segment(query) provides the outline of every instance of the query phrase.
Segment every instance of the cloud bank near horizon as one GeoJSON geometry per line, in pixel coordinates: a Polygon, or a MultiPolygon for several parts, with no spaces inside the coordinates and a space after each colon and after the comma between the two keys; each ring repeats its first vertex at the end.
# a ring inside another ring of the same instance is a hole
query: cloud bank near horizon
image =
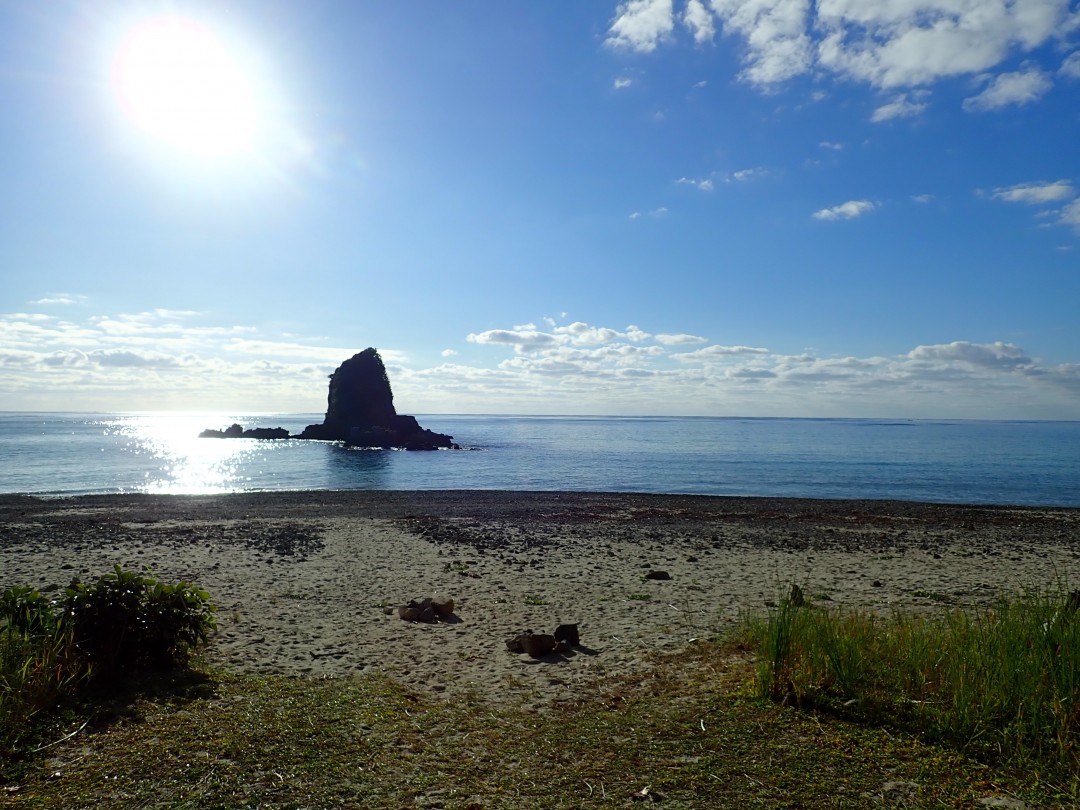
{"type": "MultiPolygon", "coordinates": [[[[651,415],[887,416],[937,418],[1080,418],[1080,363],[1044,364],[1015,343],[956,341],[916,346],[895,355],[823,357],[812,351],[787,352],[766,347],[718,341],[688,332],[650,332],[635,323],[621,328],[547,318],[541,327],[531,323],[470,333],[442,351],[434,365],[415,361],[407,351],[381,347],[401,411],[419,413],[533,413],[651,415]]],[[[87,410],[202,410],[320,412],[325,406],[326,377],[340,362],[366,346],[331,346],[316,336],[269,334],[254,326],[213,324],[201,313],[160,309],[138,313],[68,317],[42,312],[0,314],[0,378],[8,410],[67,410],[74,401],[87,410]]]]}

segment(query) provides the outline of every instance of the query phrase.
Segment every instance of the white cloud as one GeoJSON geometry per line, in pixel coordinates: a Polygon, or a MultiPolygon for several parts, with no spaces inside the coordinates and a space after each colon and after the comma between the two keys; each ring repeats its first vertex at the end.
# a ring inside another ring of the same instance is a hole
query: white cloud
{"type": "Polygon", "coordinates": [[[1032,182],[994,189],[991,195],[993,199],[1036,206],[1046,206],[1070,201],[1060,209],[1044,208],[1035,215],[1036,219],[1041,221],[1040,227],[1046,228],[1054,224],[1067,226],[1080,232],[1080,199],[1074,199],[1077,195],[1077,189],[1072,180],[1062,179],[1051,182],[1032,182]]]}
{"type": "Polygon", "coordinates": [[[710,178],[695,179],[686,177],[682,177],[675,181],[679,184],[690,185],[704,191],[712,191],[714,188],[714,181],[710,178]]]}
{"type": "Polygon", "coordinates": [[[1014,48],[1027,52],[1050,39],[1068,15],[1068,0],[1018,0],[1012,3],[971,0],[922,0],[918,2],[866,2],[862,0],[823,0],[818,5],[818,24],[826,33],[819,46],[819,63],[840,73],[882,87],[910,87],[928,84],[943,78],[986,71],[1003,62],[1014,48]]]}
{"type": "Polygon", "coordinates": [[[835,151],[840,151],[844,149],[844,144],[840,143],[825,141],[823,141],[818,144],[821,148],[830,150],[835,151]]]}
{"type": "Polygon", "coordinates": [[[502,345],[511,346],[518,352],[549,346],[556,345],[559,341],[554,335],[530,329],[500,330],[496,329],[477,333],[471,333],[466,336],[467,341],[483,345],[502,345]]]}
{"type": "MultiPolygon", "coordinates": [[[[674,330],[654,336],[636,324],[619,329],[578,321],[542,331],[530,323],[472,334],[471,342],[490,346],[493,356],[485,366],[448,363],[414,369],[404,352],[383,348],[399,410],[404,413],[454,412],[655,414],[868,415],[1011,418],[1080,418],[1080,362],[1045,365],[1016,343],[960,341],[923,345],[893,356],[817,357],[813,351],[777,355],[760,346],[704,344],[691,351],[671,351],[671,347],[703,341],[696,334],[674,330]]],[[[253,326],[208,323],[202,315],[178,326],[167,311],[111,315],[73,321],[34,312],[0,314],[0,386],[9,409],[61,410],[75,403],[88,410],[157,409],[317,412],[325,405],[326,374],[361,347],[329,348],[321,338],[266,333],[253,326]],[[145,330],[106,331],[100,325],[139,323],[145,330]]]]}
{"type": "Polygon", "coordinates": [[[629,0],[618,6],[615,18],[611,24],[606,42],[612,47],[625,48],[641,52],[650,52],[655,50],[659,44],[670,36],[674,29],[673,0],[629,0]]]}
{"type": "Polygon", "coordinates": [[[638,211],[633,212],[629,215],[629,219],[634,220],[640,219],[641,217],[646,216],[650,218],[657,219],[665,217],[669,212],[666,207],[660,207],[643,213],[638,211]]]}
{"type": "Polygon", "coordinates": [[[1060,223],[1072,227],[1080,233],[1080,200],[1074,200],[1063,208],[1060,215],[1060,223]]]}
{"type": "Polygon", "coordinates": [[[458,352],[455,350],[447,348],[449,349],[445,349],[441,352],[441,356],[447,358],[453,357],[458,355],[458,352]]]}
{"type": "Polygon", "coordinates": [[[769,353],[768,349],[738,345],[734,346],[711,345],[694,351],[673,354],[672,358],[681,362],[699,361],[710,359],[728,358],[740,355],[761,355],[769,353]]]}
{"type": "Polygon", "coordinates": [[[1071,79],[1080,79],[1080,50],[1070,54],[1064,61],[1058,71],[1059,75],[1071,79]]]}
{"type": "Polygon", "coordinates": [[[1012,105],[1023,105],[1037,100],[1052,88],[1052,82],[1041,70],[1029,68],[1023,71],[999,74],[991,80],[985,90],[977,95],[964,100],[963,108],[968,111],[989,111],[1012,105]]]}
{"type": "Polygon", "coordinates": [[[815,219],[830,221],[835,220],[856,218],[874,210],[876,206],[873,202],[866,200],[852,200],[833,207],[819,210],[812,215],[815,219]]]}
{"type": "Polygon", "coordinates": [[[1063,201],[1072,198],[1076,195],[1076,190],[1071,181],[1062,179],[1054,182],[1033,182],[995,189],[992,194],[993,198],[1009,202],[1014,202],[1030,204],[1043,204],[1063,201]]]}
{"type": "Polygon", "coordinates": [[[512,346],[517,353],[542,351],[560,353],[564,358],[572,355],[574,358],[618,355],[625,356],[641,353],[642,348],[618,342],[624,340],[639,343],[649,339],[651,334],[632,324],[622,331],[613,328],[596,326],[578,321],[562,326],[556,326],[551,319],[545,319],[551,326],[551,332],[539,332],[533,324],[519,325],[510,330],[491,330],[481,333],[468,335],[467,340],[479,344],[512,346]],[[580,349],[587,346],[600,347],[595,349],[580,349]]]}
{"type": "Polygon", "coordinates": [[[741,72],[744,79],[757,85],[770,85],[809,71],[812,63],[812,47],[808,33],[810,0],[773,0],[767,3],[760,0],[711,0],[712,10],[722,22],[724,33],[740,35],[745,41],[747,48],[746,59],[747,67],[741,72]]]}
{"type": "Polygon", "coordinates": [[[614,329],[591,326],[583,322],[575,322],[569,325],[555,328],[554,332],[565,337],[575,344],[602,344],[610,342],[625,335],[614,329]]]}
{"type": "Polygon", "coordinates": [[[682,21],[692,33],[695,41],[699,45],[712,42],[715,34],[715,28],[712,15],[705,7],[702,0],[688,0],[682,21]]]}
{"type": "Polygon", "coordinates": [[[745,367],[734,369],[729,369],[725,371],[726,376],[733,379],[742,379],[753,380],[772,379],[778,376],[777,372],[765,368],[745,367]]]}
{"type": "Polygon", "coordinates": [[[630,87],[633,83],[633,79],[626,77],[617,77],[614,81],[613,85],[616,90],[624,89],[630,87]]]}
{"type": "Polygon", "coordinates": [[[736,171],[732,174],[729,181],[742,182],[748,182],[766,177],[769,173],[768,170],[761,167],[753,167],[736,171]]]}
{"type": "Polygon", "coordinates": [[[920,194],[911,196],[911,200],[916,203],[921,204],[926,204],[934,201],[935,197],[933,194],[920,194]]]}
{"type": "Polygon", "coordinates": [[[975,367],[1016,369],[1033,366],[1033,360],[1019,347],[1009,343],[999,342],[988,344],[975,344],[965,341],[956,341],[948,344],[925,345],[920,346],[908,353],[908,359],[926,363],[959,363],[975,367]]]}
{"type": "Polygon", "coordinates": [[[87,300],[85,295],[63,293],[60,293],[27,302],[32,305],[43,305],[47,306],[56,305],[73,305],[83,303],[87,300]]]}
{"type": "Polygon", "coordinates": [[[183,358],[179,358],[158,352],[146,352],[115,349],[109,350],[96,350],[85,355],[87,361],[105,367],[128,368],[176,368],[183,364],[183,358]]]}
{"type": "Polygon", "coordinates": [[[876,108],[871,116],[871,122],[878,123],[899,118],[906,118],[918,116],[925,111],[927,104],[921,100],[925,96],[917,93],[909,94],[905,93],[897,96],[890,102],[876,108]]]}
{"type": "Polygon", "coordinates": [[[681,333],[679,334],[656,334],[655,339],[658,343],[669,346],[695,344],[707,342],[707,338],[689,334],[681,333]]]}
{"type": "MultiPolygon", "coordinates": [[[[744,67],[741,76],[746,81],[765,87],[814,71],[831,73],[885,89],[924,87],[946,78],[992,72],[1008,59],[1027,54],[1078,27],[1080,19],[1068,0],[817,0],[689,0],[680,19],[697,44],[713,40],[717,22],[724,35],[742,39],[744,67]]],[[[675,37],[671,2],[636,0],[619,5],[607,42],[647,53],[675,37]]],[[[994,103],[994,94],[1011,97],[1010,103],[1037,98],[1045,81],[1029,76],[1024,90],[1018,73],[980,103],[994,103]]],[[[1080,58],[1071,54],[1060,70],[1063,76],[1080,77],[1080,58]]]]}

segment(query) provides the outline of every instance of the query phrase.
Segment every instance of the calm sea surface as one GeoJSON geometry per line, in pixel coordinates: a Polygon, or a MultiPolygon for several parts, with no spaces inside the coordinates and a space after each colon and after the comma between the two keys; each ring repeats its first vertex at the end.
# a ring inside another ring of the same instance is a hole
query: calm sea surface
{"type": "Polygon", "coordinates": [[[238,422],[246,426],[280,426],[295,431],[322,418],[321,414],[255,415],[0,413],[0,492],[57,495],[142,492],[187,494],[277,490],[441,489],[571,490],[831,498],[895,499],[934,502],[1080,506],[1080,422],[929,421],[804,419],[419,416],[422,426],[453,435],[466,451],[408,452],[356,450],[321,442],[197,439],[199,430],[238,422]]]}

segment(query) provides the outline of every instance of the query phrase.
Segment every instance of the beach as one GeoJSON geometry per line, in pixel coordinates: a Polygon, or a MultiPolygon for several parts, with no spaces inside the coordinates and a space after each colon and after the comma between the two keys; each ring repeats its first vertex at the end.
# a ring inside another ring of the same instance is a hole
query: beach
{"type": "Polygon", "coordinates": [[[598,678],[647,670],[655,652],[670,652],[731,627],[748,611],[765,611],[797,583],[811,604],[847,608],[935,610],[947,605],[983,605],[1027,587],[1080,588],[1080,509],[934,505],[881,501],[845,501],[590,493],[471,491],[311,491],[202,496],[107,495],[48,499],[0,495],[0,590],[23,584],[57,592],[74,578],[91,581],[120,565],[167,581],[188,580],[210,591],[219,626],[205,655],[208,663],[243,672],[336,678],[378,670],[420,692],[443,696],[470,690],[488,700],[543,704],[571,698],[598,678]],[[549,634],[560,624],[578,624],[581,645],[537,659],[507,649],[506,640],[526,630],[549,634]],[[396,606],[424,597],[453,598],[454,613],[434,624],[399,619],[396,606]]]}

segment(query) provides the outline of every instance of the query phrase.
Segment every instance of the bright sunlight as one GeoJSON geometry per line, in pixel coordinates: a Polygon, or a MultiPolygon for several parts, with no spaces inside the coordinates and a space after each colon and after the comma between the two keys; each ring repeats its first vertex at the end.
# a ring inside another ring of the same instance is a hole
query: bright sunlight
{"type": "Polygon", "coordinates": [[[136,126],[156,139],[178,150],[200,157],[221,157],[245,152],[253,148],[259,127],[260,105],[253,79],[239,59],[213,31],[194,20],[170,16],[146,21],[134,27],[122,42],[113,63],[112,82],[125,113],[136,126]]]}

